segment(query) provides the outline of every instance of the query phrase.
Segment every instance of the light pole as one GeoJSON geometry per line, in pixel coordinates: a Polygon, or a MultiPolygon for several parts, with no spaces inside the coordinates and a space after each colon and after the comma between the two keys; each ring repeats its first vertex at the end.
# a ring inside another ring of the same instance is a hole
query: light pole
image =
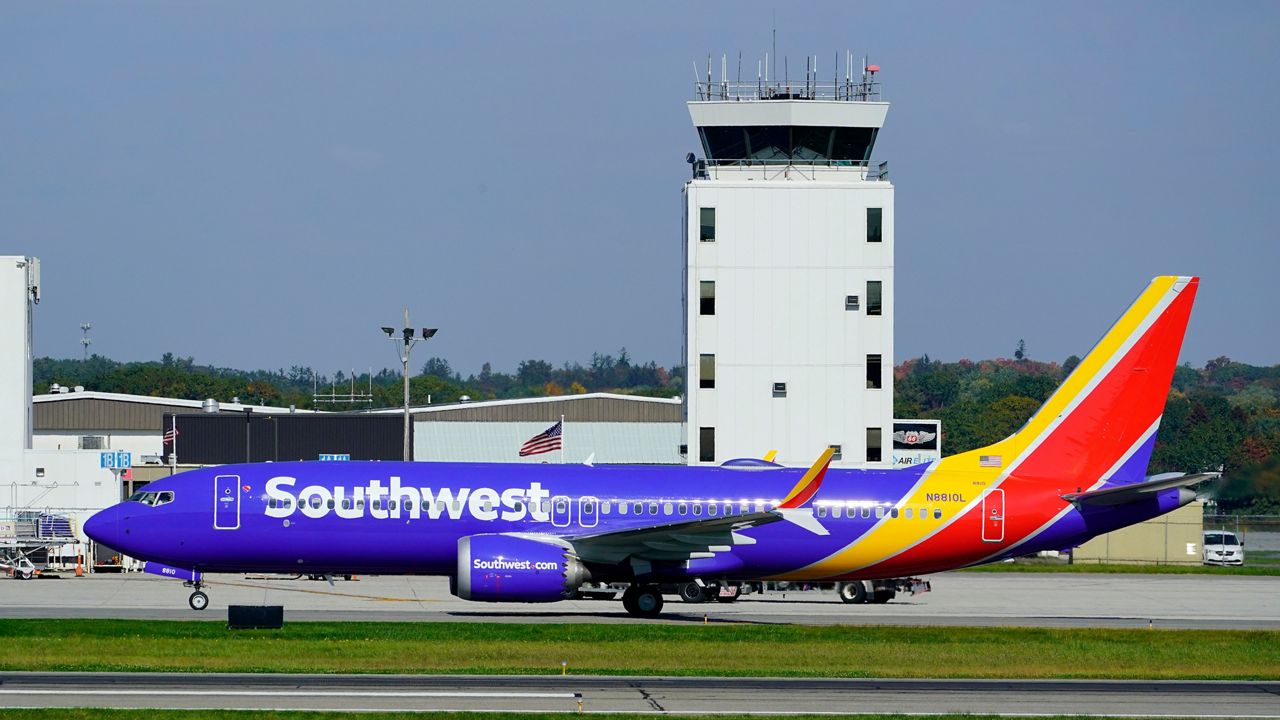
{"type": "Polygon", "coordinates": [[[437,328],[423,328],[421,332],[421,338],[415,337],[415,329],[410,326],[409,310],[406,306],[404,310],[404,326],[401,331],[402,338],[395,337],[396,332],[393,327],[385,326],[381,329],[393,343],[397,344],[397,351],[402,362],[404,423],[403,428],[403,460],[407,462],[411,459],[410,434],[410,395],[409,372],[411,349],[419,340],[425,340],[435,336],[437,328]]]}

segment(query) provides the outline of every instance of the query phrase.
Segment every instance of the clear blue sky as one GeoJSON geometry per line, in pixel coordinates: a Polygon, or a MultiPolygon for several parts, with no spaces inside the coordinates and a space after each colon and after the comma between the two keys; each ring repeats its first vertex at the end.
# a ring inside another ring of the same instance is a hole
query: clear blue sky
{"type": "Polygon", "coordinates": [[[410,304],[415,324],[442,328],[414,362],[440,354],[466,375],[486,361],[505,371],[524,358],[579,361],[626,346],[635,359],[681,362],[680,192],[697,139],[687,116],[695,60],[742,51],[746,77],[768,46],[776,7],[779,51],[802,69],[804,54],[817,54],[824,76],[838,52],[871,53],[892,106],[875,155],[889,162],[897,191],[897,361],[924,353],[947,360],[1011,355],[1020,337],[1032,358],[1058,360],[1086,350],[1154,274],[1201,274],[1204,281],[1182,358],[1198,365],[1219,354],[1262,365],[1280,362],[1275,275],[1280,268],[1280,91],[1280,3],[634,3],[115,3],[6,3],[0,10],[0,254],[35,254],[43,259],[46,297],[37,310],[37,354],[78,357],[79,323],[92,321],[93,350],[116,359],[156,359],[167,351],[217,365],[249,368],[312,365],[322,372],[394,365],[394,352],[378,332],[410,304]]]}

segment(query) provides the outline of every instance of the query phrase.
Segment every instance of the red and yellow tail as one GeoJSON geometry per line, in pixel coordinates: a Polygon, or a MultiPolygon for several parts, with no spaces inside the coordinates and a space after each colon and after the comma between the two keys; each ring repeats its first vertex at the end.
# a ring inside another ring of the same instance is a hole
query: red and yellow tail
{"type": "Polygon", "coordinates": [[[1155,278],[1058,389],[1017,433],[991,446],[942,459],[930,465],[896,503],[899,507],[926,508],[941,514],[941,523],[884,520],[846,547],[796,574],[806,577],[874,576],[889,577],[975,561],[1032,538],[1069,507],[1061,495],[1109,484],[1127,484],[1142,481],[1169,389],[1199,281],[1195,277],[1167,276],[1155,278]],[[1003,527],[994,542],[983,535],[983,498],[997,492],[1003,527]],[[1002,488],[1006,483],[1019,489],[1006,508],[1002,488]]]}
{"type": "Polygon", "coordinates": [[[1151,439],[1162,415],[1198,285],[1198,277],[1163,276],[1155,279],[1021,430],[1000,443],[947,459],[960,470],[984,471],[999,476],[1011,473],[1019,478],[1088,487],[1105,478],[1131,483],[1142,479],[1146,461],[1128,463],[1127,477],[1112,477],[1134,453],[1144,450],[1149,458],[1151,439]]]}

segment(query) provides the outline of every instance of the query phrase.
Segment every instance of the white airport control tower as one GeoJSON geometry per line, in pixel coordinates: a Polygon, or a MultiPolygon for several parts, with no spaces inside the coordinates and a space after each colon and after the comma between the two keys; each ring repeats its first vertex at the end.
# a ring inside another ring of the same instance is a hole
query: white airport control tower
{"type": "Polygon", "coordinates": [[[722,63],[721,81],[697,81],[688,109],[701,141],[702,159],[689,155],[693,176],[685,185],[686,420],[689,464],[718,463],[736,457],[759,457],[777,449],[777,463],[807,466],[828,446],[839,446],[834,465],[850,467],[891,466],[894,255],[893,189],[884,163],[871,161],[874,144],[889,107],[879,99],[878,67],[864,63],[856,69],[847,55],[842,78],[818,82],[816,70],[790,83],[760,78],[751,82],[728,82],[722,63]]]}

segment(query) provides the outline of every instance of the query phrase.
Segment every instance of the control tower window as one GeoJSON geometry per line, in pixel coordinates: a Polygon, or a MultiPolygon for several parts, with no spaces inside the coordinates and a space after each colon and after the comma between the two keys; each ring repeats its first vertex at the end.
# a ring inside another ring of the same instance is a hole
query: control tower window
{"type": "Polygon", "coordinates": [[[867,208],[866,225],[866,240],[870,243],[878,243],[882,242],[882,208],[867,208]]]}
{"type": "Polygon", "coordinates": [[[713,163],[720,161],[777,163],[798,162],[816,162],[840,165],[867,165],[877,134],[877,128],[814,126],[707,126],[698,128],[707,159],[713,163]]]}
{"type": "Polygon", "coordinates": [[[882,389],[882,356],[879,354],[868,354],[866,357],[866,387],[869,389],[882,389]]]}
{"type": "Polygon", "coordinates": [[[715,427],[699,427],[699,461],[704,462],[714,462],[715,458],[715,427]]]}
{"type": "Polygon", "coordinates": [[[868,281],[866,294],[867,298],[867,314],[870,316],[880,316],[882,313],[882,281],[868,281]]]}
{"type": "Polygon", "coordinates": [[[866,462],[881,462],[881,428],[876,427],[866,428],[866,462]]]}
{"type": "Polygon", "coordinates": [[[715,281],[700,281],[700,315],[710,316],[715,315],[715,281]]]}
{"type": "Polygon", "coordinates": [[[773,126],[743,127],[746,137],[746,158],[768,161],[781,160],[787,160],[790,155],[791,146],[790,137],[790,128],[773,126]]]}
{"type": "Polygon", "coordinates": [[[714,242],[716,239],[715,208],[700,208],[699,212],[700,224],[700,231],[699,238],[701,242],[714,242]]]}
{"type": "Polygon", "coordinates": [[[709,389],[715,388],[715,354],[700,354],[699,359],[699,387],[709,389]]]}

